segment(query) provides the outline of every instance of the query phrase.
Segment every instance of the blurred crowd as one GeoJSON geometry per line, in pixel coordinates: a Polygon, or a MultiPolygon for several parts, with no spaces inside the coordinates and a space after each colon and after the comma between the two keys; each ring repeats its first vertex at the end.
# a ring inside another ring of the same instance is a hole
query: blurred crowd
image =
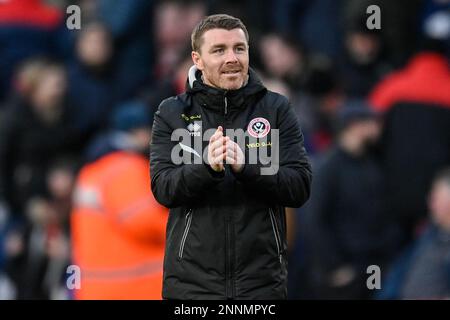
{"type": "Polygon", "coordinates": [[[313,190],[311,198],[302,209],[288,209],[290,253],[289,298],[294,299],[355,299],[450,298],[450,0],[444,0],[223,0],[156,1],[152,0],[0,0],[0,299],[66,299],[95,297],[100,287],[94,288],[92,294],[79,295],[66,287],[67,265],[83,263],[92,257],[98,260],[85,274],[95,286],[101,281],[129,281],[120,290],[110,283],[105,298],[142,298],[149,287],[139,288],[135,277],[150,277],[162,259],[165,211],[151,198],[148,177],[147,157],[153,115],[162,99],[183,92],[191,61],[190,33],[202,17],[214,13],[227,13],[242,19],[250,33],[250,64],[262,77],[267,87],[288,97],[299,118],[305,138],[305,145],[313,163],[313,190]],[[382,290],[369,290],[366,285],[368,265],[381,266],[382,290]],[[73,3],[81,7],[81,30],[68,30],[66,8],[73,3]],[[366,23],[368,5],[378,5],[381,10],[381,29],[368,30],[366,23]]]}

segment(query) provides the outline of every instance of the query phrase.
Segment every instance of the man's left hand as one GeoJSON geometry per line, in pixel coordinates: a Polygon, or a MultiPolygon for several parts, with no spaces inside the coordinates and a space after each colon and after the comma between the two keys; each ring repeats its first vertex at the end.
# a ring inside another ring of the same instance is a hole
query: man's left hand
{"type": "Polygon", "coordinates": [[[228,137],[225,137],[226,141],[226,163],[230,165],[232,170],[236,173],[241,172],[244,166],[245,160],[243,152],[239,146],[238,144],[233,141],[228,137]]]}

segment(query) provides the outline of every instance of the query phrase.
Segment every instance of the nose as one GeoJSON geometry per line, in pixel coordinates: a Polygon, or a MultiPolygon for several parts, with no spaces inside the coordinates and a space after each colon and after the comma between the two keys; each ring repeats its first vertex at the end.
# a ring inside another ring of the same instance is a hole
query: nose
{"type": "Polygon", "coordinates": [[[236,56],[236,55],[233,50],[227,50],[226,59],[225,63],[234,63],[238,61],[237,57],[236,56]]]}

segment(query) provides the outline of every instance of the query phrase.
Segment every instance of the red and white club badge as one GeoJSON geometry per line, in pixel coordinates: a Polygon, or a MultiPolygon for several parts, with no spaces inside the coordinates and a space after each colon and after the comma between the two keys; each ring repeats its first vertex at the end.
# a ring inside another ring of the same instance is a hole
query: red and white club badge
{"type": "Polygon", "coordinates": [[[258,138],[262,138],[266,136],[269,133],[270,129],[270,124],[268,120],[264,118],[259,117],[250,121],[247,128],[247,132],[253,137],[258,138]]]}

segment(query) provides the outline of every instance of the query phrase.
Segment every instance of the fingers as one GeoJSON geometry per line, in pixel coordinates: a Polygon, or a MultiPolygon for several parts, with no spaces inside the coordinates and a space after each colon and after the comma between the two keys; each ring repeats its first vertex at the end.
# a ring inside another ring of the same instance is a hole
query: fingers
{"type": "Polygon", "coordinates": [[[233,165],[237,163],[237,161],[233,158],[228,155],[227,155],[225,159],[225,162],[228,164],[233,165]]]}
{"type": "Polygon", "coordinates": [[[219,126],[215,133],[212,135],[209,141],[209,152],[215,157],[217,156],[224,151],[222,147],[224,144],[223,130],[221,126],[219,126]]]}
{"type": "Polygon", "coordinates": [[[243,164],[244,162],[244,156],[242,151],[238,144],[233,141],[230,137],[223,135],[223,129],[220,125],[216,131],[211,137],[209,141],[208,160],[211,166],[215,169],[223,170],[225,163],[232,165],[232,167],[243,164]]]}
{"type": "Polygon", "coordinates": [[[214,170],[218,171],[222,171],[224,168],[224,164],[225,154],[223,153],[215,157],[212,157],[210,164],[211,168],[212,166],[214,170]]]}
{"type": "Polygon", "coordinates": [[[214,165],[219,165],[223,166],[223,163],[225,159],[226,155],[227,154],[222,154],[216,157],[213,157],[213,161],[212,159],[214,165]]]}
{"type": "Polygon", "coordinates": [[[228,151],[232,152],[235,152],[236,148],[236,143],[232,142],[229,137],[225,137],[224,140],[225,140],[224,144],[225,142],[225,146],[227,153],[228,151]]]}
{"type": "Polygon", "coordinates": [[[208,158],[209,164],[212,168],[213,170],[218,171],[222,171],[224,168],[224,164],[223,164],[225,156],[223,153],[215,157],[213,156],[209,156],[208,158]]]}
{"type": "Polygon", "coordinates": [[[225,140],[223,136],[223,129],[220,125],[215,133],[211,137],[209,141],[208,152],[208,159],[209,163],[213,168],[214,170],[218,171],[222,171],[224,168],[223,164],[225,157],[226,153],[226,149],[225,140]]]}
{"type": "Polygon", "coordinates": [[[217,164],[222,164],[224,159],[226,155],[226,153],[221,150],[223,149],[216,149],[216,150],[210,153],[209,160],[210,164],[216,165],[217,164]]]}
{"type": "Polygon", "coordinates": [[[224,137],[224,147],[225,159],[226,163],[232,163],[228,160],[230,159],[233,159],[234,161],[235,156],[233,143],[232,142],[229,137],[224,137]]]}
{"type": "Polygon", "coordinates": [[[217,130],[215,132],[211,137],[209,141],[211,143],[213,142],[219,138],[223,136],[223,129],[220,125],[217,130]]]}
{"type": "Polygon", "coordinates": [[[218,128],[214,134],[213,134],[209,140],[209,143],[211,147],[217,140],[219,140],[222,136],[223,138],[223,133],[220,129],[222,127],[219,127],[219,129],[218,128]]]}
{"type": "Polygon", "coordinates": [[[244,156],[242,151],[238,144],[233,141],[228,137],[225,137],[226,143],[226,154],[225,159],[227,164],[243,164],[244,162],[244,156]]]}
{"type": "Polygon", "coordinates": [[[224,152],[225,144],[225,139],[222,137],[220,137],[211,144],[210,144],[209,148],[213,155],[218,155],[220,152],[224,152]]]}
{"type": "Polygon", "coordinates": [[[235,154],[242,154],[242,151],[238,144],[230,139],[229,137],[225,137],[226,150],[234,153],[235,154]]]}

